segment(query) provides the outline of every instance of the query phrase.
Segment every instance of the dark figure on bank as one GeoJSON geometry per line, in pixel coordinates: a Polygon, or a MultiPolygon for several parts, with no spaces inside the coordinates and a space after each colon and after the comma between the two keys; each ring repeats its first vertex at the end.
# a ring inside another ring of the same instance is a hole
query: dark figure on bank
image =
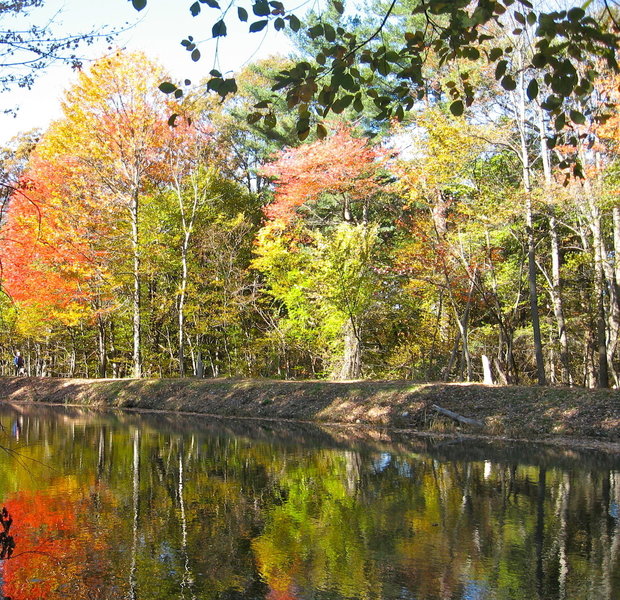
{"type": "Polygon", "coordinates": [[[8,559],[12,556],[15,546],[14,537],[9,535],[9,533],[13,520],[5,506],[0,513],[0,522],[2,529],[0,532],[0,560],[8,559]]]}
{"type": "Polygon", "coordinates": [[[15,374],[16,376],[25,375],[25,365],[23,357],[18,350],[14,358],[14,362],[15,374]]]}

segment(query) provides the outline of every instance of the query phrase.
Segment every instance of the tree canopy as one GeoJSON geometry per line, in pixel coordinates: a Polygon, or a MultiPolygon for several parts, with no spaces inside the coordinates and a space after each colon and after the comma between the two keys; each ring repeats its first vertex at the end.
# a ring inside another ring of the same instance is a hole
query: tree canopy
{"type": "MultiPolygon", "coordinates": [[[[457,116],[475,101],[476,90],[470,79],[473,65],[481,61],[493,67],[494,77],[507,92],[517,88],[515,71],[529,74],[528,96],[531,100],[544,93],[541,105],[559,122],[583,123],[583,113],[575,108],[567,110],[565,99],[583,100],[593,92],[593,80],[601,69],[617,70],[618,31],[615,4],[607,1],[572,4],[561,10],[537,9],[530,0],[411,0],[373,5],[375,18],[370,30],[353,27],[344,2],[329,0],[323,15],[307,22],[277,0],[253,0],[247,9],[238,1],[224,8],[215,0],[196,0],[188,9],[196,17],[206,8],[216,12],[211,34],[214,39],[227,35],[226,21],[235,5],[238,20],[249,23],[249,33],[261,32],[270,26],[277,30],[287,29],[312,41],[309,56],[299,58],[292,67],[283,69],[276,78],[272,90],[285,92],[288,106],[297,110],[296,132],[303,140],[317,121],[317,135],[326,136],[321,122],[330,113],[338,113],[350,106],[360,114],[364,109],[364,96],[372,102],[375,120],[400,119],[437,84],[429,74],[429,62],[440,69],[460,61],[459,75],[447,83],[445,92],[451,99],[450,110],[457,116]],[[534,50],[523,63],[516,65],[514,39],[525,31],[534,50]],[[399,36],[384,36],[390,21],[400,22],[399,36]]],[[[237,89],[235,80],[212,70],[206,87],[224,97],[237,89]]],[[[275,121],[270,100],[256,103],[253,120],[275,121]]],[[[191,36],[181,42],[195,61],[200,60],[200,50],[191,36]]],[[[161,90],[181,96],[183,89],[167,81],[161,90]]],[[[139,11],[147,5],[147,0],[131,0],[139,11]]]]}

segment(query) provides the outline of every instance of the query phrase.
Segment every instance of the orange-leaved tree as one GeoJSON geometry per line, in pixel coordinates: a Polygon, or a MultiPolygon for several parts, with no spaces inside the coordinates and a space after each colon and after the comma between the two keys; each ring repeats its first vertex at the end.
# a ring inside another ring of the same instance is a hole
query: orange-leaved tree
{"type": "Polygon", "coordinates": [[[100,60],[87,72],[81,73],[76,84],[67,92],[63,107],[64,116],[53,125],[46,135],[44,155],[50,160],[71,165],[75,175],[81,179],[81,183],[103,206],[112,208],[116,216],[116,226],[129,243],[131,283],[132,328],[133,336],[133,375],[138,378],[142,373],[141,354],[141,274],[140,209],[142,196],[168,176],[165,165],[171,129],[167,122],[171,111],[171,105],[156,87],[166,76],[160,67],[139,53],[126,54],[118,53],[100,60]]]}

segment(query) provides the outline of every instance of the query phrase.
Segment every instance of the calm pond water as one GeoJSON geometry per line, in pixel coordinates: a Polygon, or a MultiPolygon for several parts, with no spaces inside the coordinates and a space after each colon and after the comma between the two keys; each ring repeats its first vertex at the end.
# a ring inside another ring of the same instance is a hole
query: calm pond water
{"type": "Polygon", "coordinates": [[[0,406],[3,451],[0,472],[0,501],[14,519],[9,529],[15,543],[11,558],[0,562],[0,596],[14,600],[97,599],[401,599],[434,600],[547,599],[588,600],[620,598],[620,460],[599,454],[527,446],[468,445],[451,439],[350,440],[345,433],[267,423],[128,413],[92,413],[84,410],[4,405],[0,406]]]}

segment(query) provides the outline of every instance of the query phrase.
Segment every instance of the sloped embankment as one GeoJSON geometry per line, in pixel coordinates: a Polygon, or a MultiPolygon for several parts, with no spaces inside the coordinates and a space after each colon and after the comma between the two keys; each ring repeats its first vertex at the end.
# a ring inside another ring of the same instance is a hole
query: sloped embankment
{"type": "Polygon", "coordinates": [[[419,385],[401,381],[326,382],[319,381],[289,382],[269,380],[124,379],[112,380],[32,378],[0,378],[0,400],[16,402],[22,401],[102,407],[173,411],[229,416],[344,423],[360,423],[399,429],[414,429],[422,431],[453,431],[458,429],[472,433],[523,438],[565,437],[620,442],[620,393],[616,391],[515,386],[495,387],[472,384],[429,384],[419,385]],[[461,425],[435,411],[433,404],[481,422],[482,426],[461,425]]]}

